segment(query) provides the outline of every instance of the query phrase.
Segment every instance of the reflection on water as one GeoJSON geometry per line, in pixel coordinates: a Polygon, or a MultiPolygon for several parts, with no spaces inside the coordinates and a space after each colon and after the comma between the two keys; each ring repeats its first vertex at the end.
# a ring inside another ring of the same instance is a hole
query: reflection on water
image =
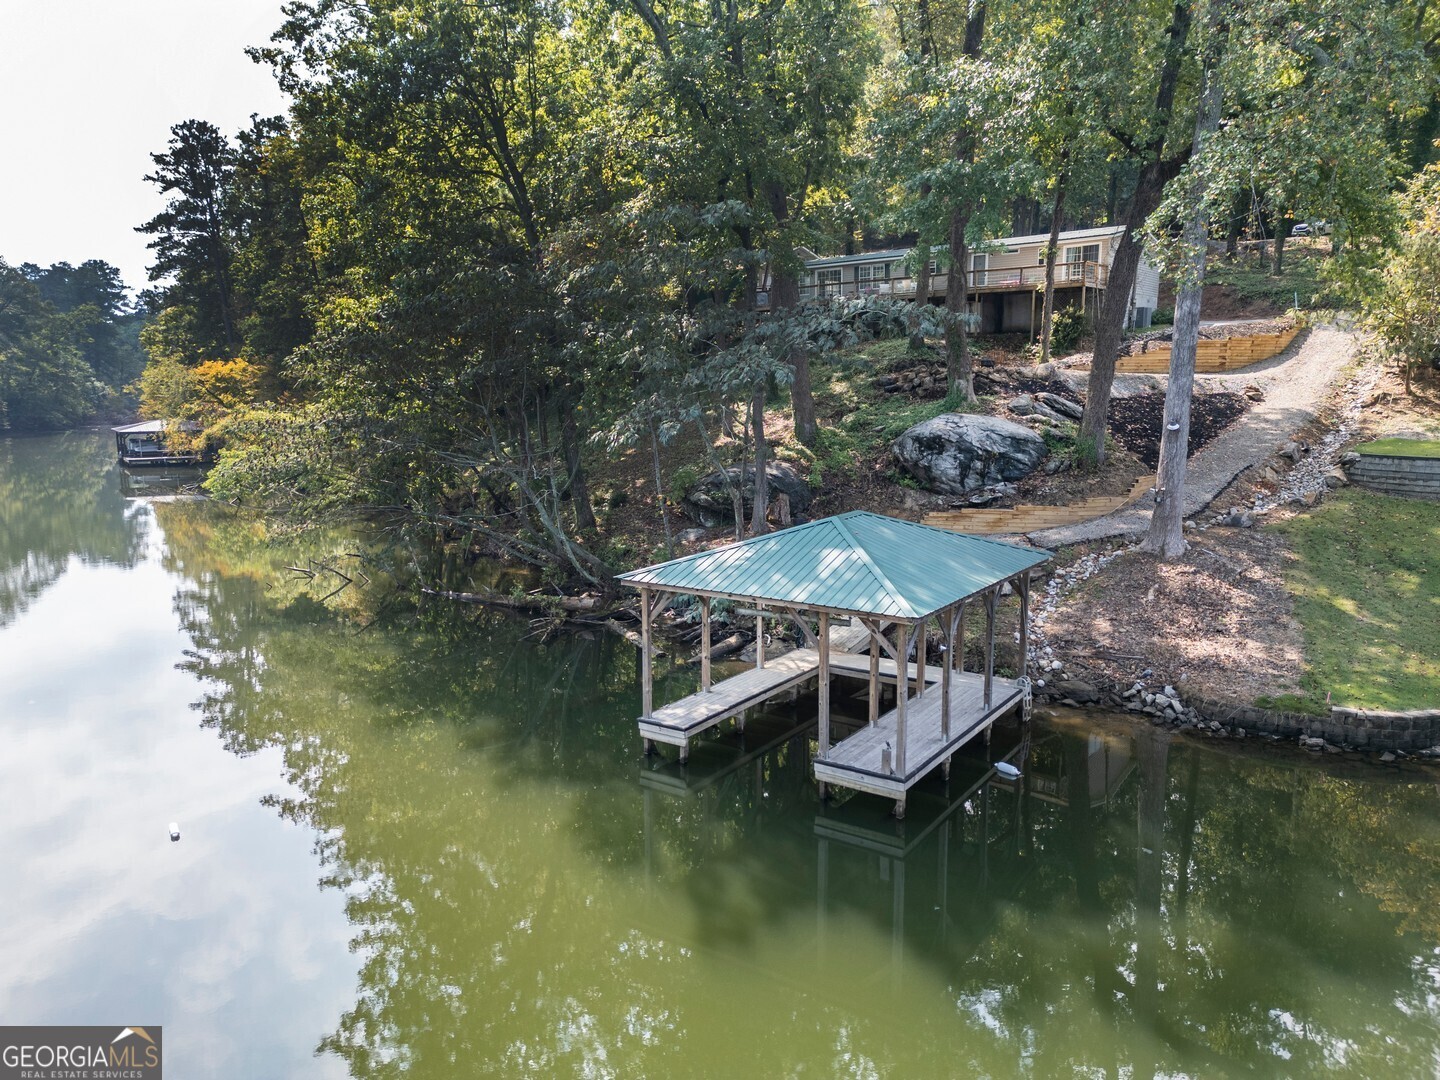
{"type": "MultiPolygon", "coordinates": [[[[319,601],[331,588],[290,571],[355,551],[345,538],[314,537],[298,547],[270,545],[254,523],[206,503],[148,505],[132,520],[83,469],[43,481],[50,455],[27,463],[32,483],[78,487],[55,505],[77,531],[30,522],[25,533],[90,559],[107,530],[136,536],[127,556],[53,578],[50,592],[0,630],[0,646],[34,642],[23,678],[0,682],[0,711],[16,734],[0,783],[27,783],[35,808],[0,820],[0,858],[27,867],[27,887],[7,900],[3,955],[30,938],[22,974],[0,973],[0,1014],[62,1022],[124,1009],[128,971],[149,951],[148,997],[179,1052],[215,1054],[190,1074],[441,1076],[480,1074],[811,1075],[1432,1075],[1436,1058],[1440,803],[1428,774],[1325,771],[1310,759],[1229,755],[1148,729],[1059,720],[999,734],[1026,764],[1019,782],[995,782],[979,751],[916,792],[902,824],[864,795],[819,803],[810,774],[812,704],[783,707],[696,749],[688,767],[638,754],[635,650],[610,634],[527,642],[525,622],[437,606],[416,616],[382,609],[378,585],[319,601]],[[101,669],[82,696],[73,665],[34,655],[45,638],[84,623],[101,669]],[[145,831],[181,798],[199,825],[173,852],[145,831]],[[105,865],[116,843],[160,884],[142,889],[105,865]],[[161,781],[162,799],[126,798],[143,760],[161,781]],[[220,1035],[238,1022],[266,1032],[264,1049],[220,1035]]],[[[662,693],[681,694],[694,676],[676,672],[662,693]]]]}

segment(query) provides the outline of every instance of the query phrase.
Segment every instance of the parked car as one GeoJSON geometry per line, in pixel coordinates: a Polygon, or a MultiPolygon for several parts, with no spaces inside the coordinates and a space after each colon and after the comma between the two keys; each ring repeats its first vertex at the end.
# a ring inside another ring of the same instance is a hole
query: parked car
{"type": "Polygon", "coordinates": [[[1291,237],[1303,237],[1311,235],[1312,228],[1309,222],[1301,222],[1294,225],[1290,233],[1291,237]]]}

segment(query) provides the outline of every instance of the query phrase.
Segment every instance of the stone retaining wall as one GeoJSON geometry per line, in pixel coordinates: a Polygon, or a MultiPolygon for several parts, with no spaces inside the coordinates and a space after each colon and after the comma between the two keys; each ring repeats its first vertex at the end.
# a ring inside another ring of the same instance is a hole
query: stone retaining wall
{"type": "Polygon", "coordinates": [[[1366,712],[1358,710],[1336,709],[1326,716],[1286,712],[1253,706],[1226,704],[1191,698],[1190,702],[1201,715],[1226,725],[1242,727],[1248,731],[1291,737],[1305,736],[1322,739],[1336,746],[1350,746],[1371,750],[1420,750],[1440,745],[1440,710],[1411,713],[1366,712]]]}
{"type": "Polygon", "coordinates": [[[1433,459],[1387,455],[1360,454],[1358,460],[1349,466],[1348,477],[1353,483],[1397,495],[1440,500],[1440,459],[1433,459]]]}

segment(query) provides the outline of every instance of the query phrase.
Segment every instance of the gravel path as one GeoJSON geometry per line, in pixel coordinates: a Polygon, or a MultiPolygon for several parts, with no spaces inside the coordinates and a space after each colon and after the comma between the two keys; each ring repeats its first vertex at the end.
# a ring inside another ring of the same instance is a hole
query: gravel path
{"type": "MultiPolygon", "coordinates": [[[[1205,376],[1197,380],[1211,389],[1240,390],[1249,385],[1259,385],[1266,397],[1189,461],[1185,489],[1185,517],[1190,517],[1206,507],[1240,472],[1269,458],[1300,429],[1313,420],[1344,366],[1354,357],[1357,342],[1354,334],[1331,326],[1313,328],[1282,354],[1234,374],[1205,376]]],[[[1152,509],[1144,498],[1109,515],[1088,522],[1029,534],[1030,541],[1048,548],[1119,536],[1142,534],[1148,527],[1152,509]]]]}

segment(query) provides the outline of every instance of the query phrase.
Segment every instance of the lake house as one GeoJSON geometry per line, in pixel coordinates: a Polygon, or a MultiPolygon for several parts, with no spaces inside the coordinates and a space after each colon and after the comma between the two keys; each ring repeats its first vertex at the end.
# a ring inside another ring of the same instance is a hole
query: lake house
{"type": "MultiPolygon", "coordinates": [[[[1045,276],[1045,254],[1049,233],[1000,238],[980,245],[969,255],[968,312],[972,331],[982,333],[1038,333],[1045,276]]],[[[833,295],[850,296],[884,295],[913,300],[917,292],[909,247],[855,254],[807,259],[799,293],[803,300],[833,295]]],[[[1057,310],[1071,305],[1085,309],[1099,301],[1107,289],[1115,251],[1125,231],[1121,225],[1061,232],[1055,276],[1057,310]]],[[[1130,299],[1127,326],[1148,327],[1158,302],[1160,278],[1158,269],[1142,255],[1130,299]]],[[[948,286],[948,267],[942,257],[931,262],[928,302],[942,303],[948,286]]],[[[761,291],[760,307],[768,306],[768,292],[761,291]]]]}

